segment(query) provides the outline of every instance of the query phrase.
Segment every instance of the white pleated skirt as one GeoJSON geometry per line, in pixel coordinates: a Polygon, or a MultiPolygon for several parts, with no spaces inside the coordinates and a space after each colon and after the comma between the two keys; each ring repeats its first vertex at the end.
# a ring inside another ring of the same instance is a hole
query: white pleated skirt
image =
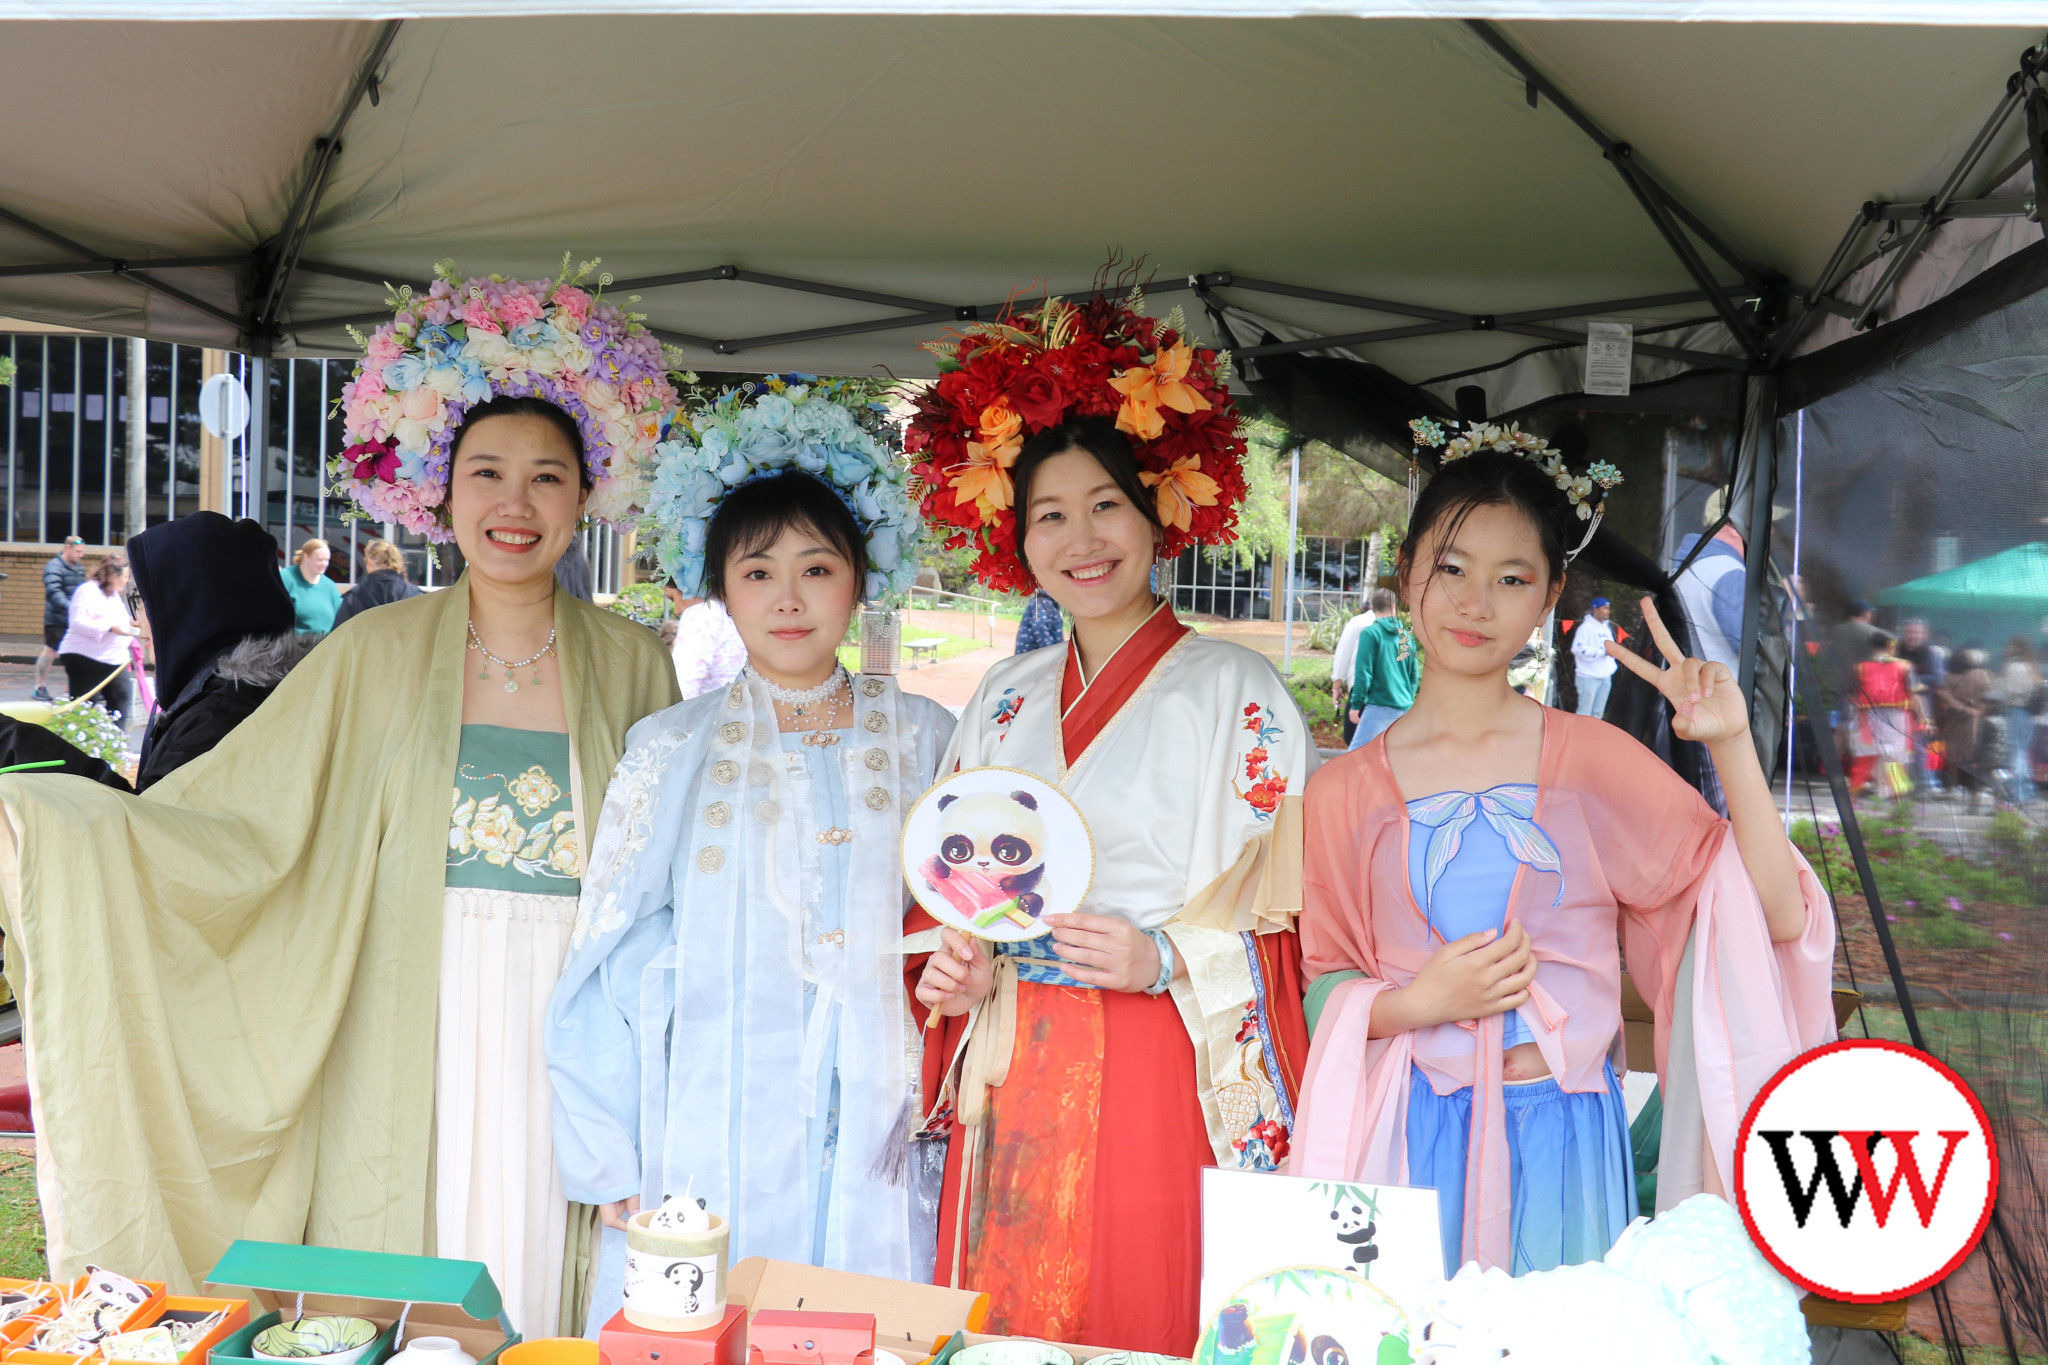
{"type": "Polygon", "coordinates": [[[577,898],[452,887],[445,892],[437,1038],[435,1183],[437,1255],[487,1265],[515,1328],[530,1339],[556,1335],[560,1316],[568,1207],[552,1153],[552,1098],[543,1042],[546,1011],[570,943],[577,898]]]}

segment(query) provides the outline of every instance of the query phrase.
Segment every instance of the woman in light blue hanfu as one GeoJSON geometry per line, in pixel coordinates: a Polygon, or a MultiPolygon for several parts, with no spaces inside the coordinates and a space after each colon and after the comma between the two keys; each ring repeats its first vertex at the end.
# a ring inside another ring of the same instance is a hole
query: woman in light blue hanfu
{"type": "Polygon", "coordinates": [[[910,1135],[917,1102],[917,1035],[902,982],[900,821],[929,783],[954,723],[945,709],[881,676],[849,676],[834,655],[863,596],[892,590],[915,533],[899,467],[829,400],[797,387],[697,419],[698,442],[662,454],[695,470],[663,469],[654,486],[664,568],[685,592],[723,601],[748,648],[749,664],[734,683],[650,717],[631,730],[598,824],[567,965],[550,1009],[548,1036],[558,1162],[569,1197],[599,1205],[604,1228],[586,1332],[593,1337],[621,1302],[625,1219],[672,1196],[692,1195],[732,1223],[731,1259],[762,1256],[907,1279],[930,1276],[934,1239],[929,1213],[916,1218],[910,1135]]]}

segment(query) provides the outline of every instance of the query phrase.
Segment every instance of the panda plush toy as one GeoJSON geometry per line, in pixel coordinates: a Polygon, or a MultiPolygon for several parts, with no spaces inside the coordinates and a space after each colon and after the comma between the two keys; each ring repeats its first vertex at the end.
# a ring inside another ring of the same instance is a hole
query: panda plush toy
{"type": "Polygon", "coordinates": [[[1034,798],[1029,792],[949,794],[940,797],[939,851],[922,868],[928,885],[984,930],[1005,917],[1025,928],[1034,927],[1045,906],[1037,889],[1043,876],[1048,831],[1034,798]]]}

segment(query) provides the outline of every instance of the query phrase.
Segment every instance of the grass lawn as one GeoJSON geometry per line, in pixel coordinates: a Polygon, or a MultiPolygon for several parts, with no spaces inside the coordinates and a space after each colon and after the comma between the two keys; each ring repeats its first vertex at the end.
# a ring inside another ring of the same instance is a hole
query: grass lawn
{"type": "Polygon", "coordinates": [[[40,1280],[47,1274],[43,1225],[37,1201],[34,1158],[24,1153],[0,1153],[0,1277],[29,1280],[40,1280]]]}
{"type": "MultiPolygon", "coordinates": [[[[1948,1365],[1950,1359],[1943,1346],[1925,1339],[1914,1333],[1906,1332],[1896,1338],[1901,1365],[1948,1365]]],[[[2009,1365],[2011,1358],[2002,1346],[1974,1346],[1964,1348],[1963,1357],[1966,1365],[2009,1365]]],[[[2048,1357],[2024,1352],[2018,1357],[2022,1365],[2048,1365],[2048,1357]]]]}
{"type": "MultiPolygon", "coordinates": [[[[933,631],[920,631],[906,628],[902,635],[903,641],[933,639],[942,641],[936,652],[937,661],[944,661],[970,652],[989,648],[987,641],[933,631]]],[[[839,661],[851,671],[857,672],[860,667],[860,647],[856,645],[842,645],[838,651],[839,661]]],[[[904,649],[902,667],[907,671],[910,666],[909,651],[904,649]]]]}
{"type": "MultiPolygon", "coordinates": [[[[1931,1002],[1929,994],[1916,996],[1919,1017],[1931,1052],[1956,1070],[1982,1094],[1989,1087],[1996,1087],[2009,1097],[2012,1108],[2039,1124],[2048,1124],[2048,1013],[1944,1008],[1931,1002]]],[[[1902,1013],[1893,1006],[1867,1003],[1860,1013],[1873,1037],[1904,1043],[1911,1042],[1902,1013]]],[[[1843,1031],[1845,1037],[1862,1037],[1864,1024],[1853,1014],[1843,1031]]]]}

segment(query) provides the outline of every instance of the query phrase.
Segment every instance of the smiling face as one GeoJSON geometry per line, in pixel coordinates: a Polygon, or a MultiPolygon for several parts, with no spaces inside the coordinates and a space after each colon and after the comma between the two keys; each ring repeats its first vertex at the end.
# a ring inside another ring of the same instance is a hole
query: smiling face
{"type": "Polygon", "coordinates": [[[785,528],[772,543],[750,552],[736,553],[725,567],[723,586],[725,604],[758,672],[779,685],[799,688],[817,685],[829,675],[859,599],[860,579],[843,554],[813,529],[800,523],[785,528]]]}
{"type": "Polygon", "coordinates": [[[326,571],[331,561],[332,555],[330,549],[323,547],[303,554],[299,562],[300,571],[309,583],[316,582],[326,571]]]}
{"type": "Polygon", "coordinates": [[[1564,583],[1550,580],[1537,530],[1524,513],[1512,505],[1484,504],[1472,508],[1459,525],[1444,522],[1416,552],[1405,569],[1403,588],[1425,656],[1425,670],[1441,669],[1465,675],[1502,674],[1553,604],[1564,583]]]}
{"type": "Polygon", "coordinates": [[[1076,447],[1043,460],[1030,483],[1024,544],[1025,557],[1041,588],[1079,621],[1112,617],[1150,599],[1150,574],[1158,545],[1158,531],[1091,454],[1076,447]]]}
{"type": "Polygon", "coordinates": [[[535,585],[551,578],[555,564],[569,546],[588,495],[579,485],[578,455],[563,433],[546,420],[524,414],[487,417],[465,428],[452,464],[448,508],[453,534],[472,574],[504,586],[535,585]]]}

